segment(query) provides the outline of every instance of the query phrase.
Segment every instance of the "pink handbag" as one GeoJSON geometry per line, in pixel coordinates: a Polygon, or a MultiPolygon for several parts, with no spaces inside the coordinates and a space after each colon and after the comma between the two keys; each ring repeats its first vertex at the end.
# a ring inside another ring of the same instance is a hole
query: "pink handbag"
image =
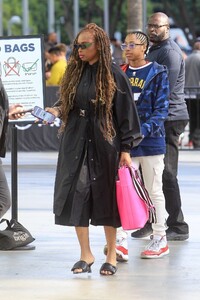
{"type": "Polygon", "coordinates": [[[141,228],[145,225],[148,220],[151,222],[156,220],[155,209],[152,203],[147,191],[144,186],[141,180],[137,170],[132,167],[121,167],[118,171],[118,175],[119,179],[116,183],[116,192],[118,208],[122,226],[124,230],[132,230],[141,228]]]}

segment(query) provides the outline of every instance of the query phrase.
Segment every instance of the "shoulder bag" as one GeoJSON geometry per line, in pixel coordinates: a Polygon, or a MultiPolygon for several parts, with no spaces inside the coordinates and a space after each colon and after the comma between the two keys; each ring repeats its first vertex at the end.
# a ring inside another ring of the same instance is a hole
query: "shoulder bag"
{"type": "Polygon", "coordinates": [[[139,175],[138,171],[131,167],[122,167],[118,169],[118,176],[119,180],[116,181],[116,193],[118,208],[122,226],[124,230],[132,230],[136,229],[143,228],[147,221],[151,223],[156,221],[155,208],[143,183],[139,175]]]}

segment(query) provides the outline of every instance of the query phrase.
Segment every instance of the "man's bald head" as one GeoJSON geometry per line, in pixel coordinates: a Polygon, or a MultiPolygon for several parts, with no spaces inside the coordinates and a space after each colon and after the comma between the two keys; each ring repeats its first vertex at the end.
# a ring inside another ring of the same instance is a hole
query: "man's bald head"
{"type": "Polygon", "coordinates": [[[157,12],[157,13],[152,14],[149,19],[158,20],[160,20],[158,21],[163,23],[161,24],[167,24],[169,27],[169,19],[167,15],[165,13],[161,12],[157,12]]]}
{"type": "Polygon", "coordinates": [[[166,39],[169,38],[169,27],[170,29],[169,23],[169,19],[167,15],[161,12],[157,12],[157,13],[152,14],[149,18],[147,26],[147,32],[149,36],[150,40],[153,44],[157,44],[166,39]]]}

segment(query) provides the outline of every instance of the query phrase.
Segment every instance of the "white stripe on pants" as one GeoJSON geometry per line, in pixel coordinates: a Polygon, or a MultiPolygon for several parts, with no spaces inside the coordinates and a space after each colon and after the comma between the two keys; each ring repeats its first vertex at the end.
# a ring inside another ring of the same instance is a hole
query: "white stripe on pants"
{"type": "Polygon", "coordinates": [[[156,210],[157,223],[153,223],[152,226],[154,236],[155,235],[165,235],[166,226],[165,225],[166,214],[165,205],[165,200],[162,187],[162,177],[164,166],[164,155],[156,155],[152,156],[132,157],[132,161],[134,165],[138,168],[141,166],[142,174],[144,181],[145,186],[154,205],[156,210]]]}

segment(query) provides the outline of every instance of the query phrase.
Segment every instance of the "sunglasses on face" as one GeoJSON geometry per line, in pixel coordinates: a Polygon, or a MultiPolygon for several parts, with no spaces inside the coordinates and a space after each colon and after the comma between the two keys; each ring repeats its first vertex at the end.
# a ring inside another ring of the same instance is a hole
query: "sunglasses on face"
{"type": "Polygon", "coordinates": [[[87,49],[89,47],[94,43],[90,42],[92,43],[87,42],[86,43],[76,44],[74,44],[74,48],[78,50],[79,48],[83,50],[83,49],[87,49]]]}
{"type": "Polygon", "coordinates": [[[138,45],[142,45],[144,44],[131,43],[127,44],[123,43],[125,44],[121,44],[121,48],[122,50],[131,49],[132,50],[133,49],[138,45]]]}
{"type": "Polygon", "coordinates": [[[169,25],[165,24],[161,25],[155,24],[147,24],[146,29],[153,29],[157,30],[162,27],[167,26],[169,25]]]}

